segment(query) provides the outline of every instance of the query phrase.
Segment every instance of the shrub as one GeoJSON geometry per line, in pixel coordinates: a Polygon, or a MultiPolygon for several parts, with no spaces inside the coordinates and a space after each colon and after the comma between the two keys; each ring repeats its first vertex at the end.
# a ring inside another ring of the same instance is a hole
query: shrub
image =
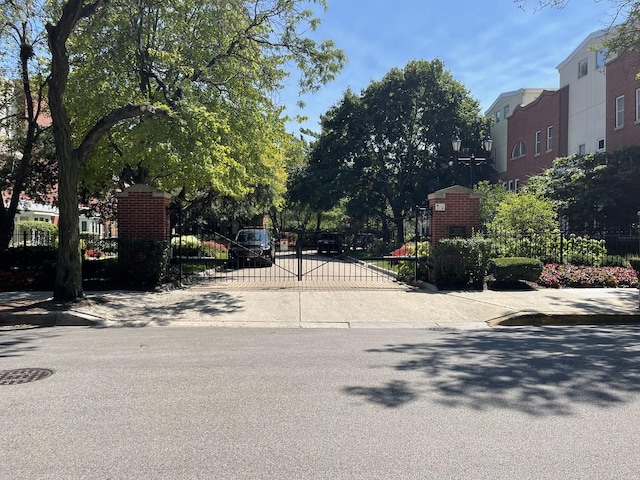
{"type": "Polygon", "coordinates": [[[507,257],[505,258],[495,258],[490,261],[490,271],[497,282],[511,282],[520,280],[537,282],[542,272],[543,264],[540,260],[520,257],[507,257]]]}
{"type": "Polygon", "coordinates": [[[167,271],[168,261],[168,242],[164,240],[152,239],[120,239],[118,258],[120,278],[124,285],[130,287],[148,289],[153,288],[160,284],[167,271]]]}
{"type": "MultiPolygon", "coordinates": [[[[400,261],[398,267],[398,276],[400,280],[421,280],[425,281],[429,279],[429,270],[427,264],[423,261],[418,261],[417,272],[416,271],[416,261],[400,261]]],[[[415,256],[415,243],[407,243],[400,248],[392,252],[390,256],[415,256]]],[[[427,258],[429,254],[429,242],[418,242],[418,258],[423,260],[427,258]]]]}
{"type": "Polygon", "coordinates": [[[227,258],[228,250],[228,246],[224,244],[214,241],[203,241],[201,247],[201,249],[204,255],[208,257],[223,258],[227,258]]]}
{"type": "Polygon", "coordinates": [[[4,254],[0,256],[0,270],[3,270],[0,280],[0,290],[45,289],[49,289],[53,288],[53,280],[55,276],[55,268],[57,260],[57,251],[54,247],[38,246],[31,246],[29,247],[13,247],[8,249],[4,254]]]}
{"type": "Polygon", "coordinates": [[[599,266],[607,263],[607,251],[605,241],[582,237],[572,234],[567,238],[563,238],[558,230],[542,233],[529,230],[527,232],[490,229],[486,235],[493,243],[493,257],[515,257],[536,258],[547,263],[558,263],[563,260],[568,263],[599,266]]]}
{"type": "Polygon", "coordinates": [[[629,263],[634,270],[640,275],[640,258],[631,258],[630,260],[629,258],[629,263]]]}
{"type": "Polygon", "coordinates": [[[16,223],[15,235],[19,237],[19,244],[23,246],[32,246],[55,247],[57,246],[58,238],[58,227],[50,222],[38,221],[22,221],[16,223]]]}
{"type": "Polygon", "coordinates": [[[582,237],[571,234],[568,239],[565,239],[563,245],[567,263],[599,266],[605,264],[607,253],[606,244],[605,240],[601,240],[591,239],[587,237],[582,237]]]}
{"type": "Polygon", "coordinates": [[[487,272],[491,242],[485,239],[475,237],[470,239],[457,238],[440,240],[433,250],[432,258],[436,285],[440,288],[466,288],[483,289],[484,279],[487,272]]]}
{"type": "Polygon", "coordinates": [[[175,237],[171,239],[171,245],[175,253],[184,256],[199,256],[202,252],[202,245],[199,239],[192,235],[183,235],[185,236],[175,237]]]}

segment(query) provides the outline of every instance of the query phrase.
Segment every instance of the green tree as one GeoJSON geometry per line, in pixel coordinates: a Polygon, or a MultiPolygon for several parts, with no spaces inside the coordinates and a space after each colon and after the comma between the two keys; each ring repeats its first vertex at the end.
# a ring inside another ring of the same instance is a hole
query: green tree
{"type": "Polygon", "coordinates": [[[551,168],[529,179],[525,187],[527,191],[552,199],[561,217],[567,221],[569,230],[576,232],[592,229],[627,230],[637,220],[637,212],[640,208],[640,192],[637,187],[640,176],[640,147],[625,147],[612,153],[592,153],[585,155],[575,155],[556,159],[551,168]]]}
{"type": "Polygon", "coordinates": [[[46,73],[39,58],[45,45],[40,17],[31,15],[34,9],[34,1],[27,0],[8,8],[3,8],[0,12],[3,25],[0,29],[0,40],[5,47],[0,53],[0,104],[0,140],[3,146],[0,155],[0,190],[3,194],[0,204],[0,252],[5,251],[10,243],[14,229],[14,220],[22,193],[26,192],[31,199],[41,202],[51,192],[56,179],[56,172],[51,159],[50,138],[47,134],[46,110],[42,102],[46,86],[46,73]],[[5,206],[5,194],[9,200],[5,206]]]}
{"type": "Polygon", "coordinates": [[[489,223],[489,229],[498,232],[508,232],[545,234],[558,228],[557,214],[553,206],[552,202],[541,197],[530,193],[520,192],[519,193],[507,195],[498,206],[496,212],[494,219],[489,223]]]}
{"type": "MultiPolygon", "coordinates": [[[[137,181],[154,178],[158,186],[179,188],[184,198],[206,188],[225,194],[248,193],[283,173],[272,164],[280,161],[281,132],[270,124],[283,124],[272,99],[291,65],[302,71],[300,88],[307,92],[332,79],[344,61],[343,54],[329,42],[316,43],[304,35],[303,29],[314,29],[319,23],[308,6],[314,3],[326,7],[324,0],[227,0],[223,2],[150,0],[123,1],[89,0],[51,1],[46,24],[50,66],[48,97],[59,172],[60,241],[54,297],[66,301],[83,296],[78,227],[78,186],[82,167],[90,167],[97,190],[104,179],[119,175],[137,181]],[[120,163],[108,164],[107,157],[120,163]]],[[[14,2],[5,2],[3,9],[13,9],[14,2]]]]}
{"type": "Polygon", "coordinates": [[[499,206],[509,195],[513,195],[513,193],[508,191],[504,183],[491,183],[485,180],[474,185],[474,193],[480,196],[480,208],[481,224],[486,227],[495,217],[499,206]]]}
{"type": "Polygon", "coordinates": [[[322,131],[312,150],[308,172],[303,179],[314,183],[320,191],[313,192],[318,210],[334,205],[345,196],[360,204],[356,199],[373,199],[377,207],[382,202],[390,210],[396,229],[396,240],[401,243],[404,238],[403,219],[415,205],[424,203],[427,195],[431,192],[454,183],[467,169],[452,163],[451,135],[458,133],[467,145],[480,138],[487,125],[486,120],[481,116],[478,102],[471,98],[466,88],[453,77],[440,60],[430,61],[411,61],[403,69],[393,68],[382,80],[373,82],[358,96],[348,90],[340,102],[329,110],[322,118],[322,131]]]}

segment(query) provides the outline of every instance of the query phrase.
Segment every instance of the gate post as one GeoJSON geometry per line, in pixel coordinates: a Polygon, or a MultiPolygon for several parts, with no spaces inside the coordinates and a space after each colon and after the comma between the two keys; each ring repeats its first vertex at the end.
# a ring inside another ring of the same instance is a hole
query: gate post
{"type": "Polygon", "coordinates": [[[169,248],[170,226],[168,210],[170,194],[146,185],[135,185],[116,194],[117,201],[118,235],[118,260],[120,273],[124,281],[135,286],[153,287],[158,284],[166,272],[169,248]]]}
{"type": "Polygon", "coordinates": [[[481,225],[480,218],[480,196],[473,193],[473,189],[457,185],[428,194],[429,207],[432,211],[430,232],[431,248],[435,247],[440,239],[460,237],[465,238],[471,237],[474,231],[478,231],[481,225]]]}
{"type": "Polygon", "coordinates": [[[298,237],[296,243],[296,248],[297,266],[298,264],[297,273],[297,277],[298,281],[302,281],[303,277],[303,273],[302,271],[303,267],[302,262],[302,256],[304,237],[304,229],[299,229],[297,233],[298,237]]]}

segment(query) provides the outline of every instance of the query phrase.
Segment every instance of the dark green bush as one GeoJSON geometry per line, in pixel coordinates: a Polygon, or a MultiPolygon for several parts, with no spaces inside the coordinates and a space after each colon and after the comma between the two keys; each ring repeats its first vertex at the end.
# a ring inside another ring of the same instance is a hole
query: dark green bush
{"type": "Polygon", "coordinates": [[[57,250],[55,247],[41,246],[29,246],[27,247],[13,247],[8,249],[0,258],[0,268],[11,269],[9,268],[32,269],[39,269],[43,267],[55,266],[57,259],[57,250]]]}
{"type": "Polygon", "coordinates": [[[120,279],[124,287],[139,289],[152,289],[160,284],[167,272],[169,245],[168,241],[160,239],[119,239],[119,250],[118,254],[120,279]]]}
{"type": "Polygon", "coordinates": [[[640,258],[631,258],[630,260],[629,258],[629,263],[634,270],[639,274],[640,274],[640,258]]]}
{"type": "Polygon", "coordinates": [[[466,289],[470,288],[482,290],[489,260],[489,255],[491,248],[491,241],[476,237],[469,239],[457,238],[440,240],[433,250],[432,255],[434,280],[438,288],[451,289],[466,289]]]}
{"type": "Polygon", "coordinates": [[[527,281],[536,282],[539,278],[542,272],[543,264],[541,260],[521,257],[506,257],[504,258],[495,258],[490,261],[490,266],[489,270],[497,282],[512,282],[520,280],[527,281]]]}

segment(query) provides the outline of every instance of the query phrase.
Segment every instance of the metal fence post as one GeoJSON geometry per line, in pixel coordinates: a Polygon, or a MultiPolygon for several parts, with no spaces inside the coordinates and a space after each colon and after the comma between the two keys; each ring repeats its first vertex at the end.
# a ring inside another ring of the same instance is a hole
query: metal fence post
{"type": "Polygon", "coordinates": [[[297,280],[302,282],[302,254],[304,238],[304,229],[299,229],[297,233],[298,233],[298,237],[296,243],[297,270],[297,280]]]}

